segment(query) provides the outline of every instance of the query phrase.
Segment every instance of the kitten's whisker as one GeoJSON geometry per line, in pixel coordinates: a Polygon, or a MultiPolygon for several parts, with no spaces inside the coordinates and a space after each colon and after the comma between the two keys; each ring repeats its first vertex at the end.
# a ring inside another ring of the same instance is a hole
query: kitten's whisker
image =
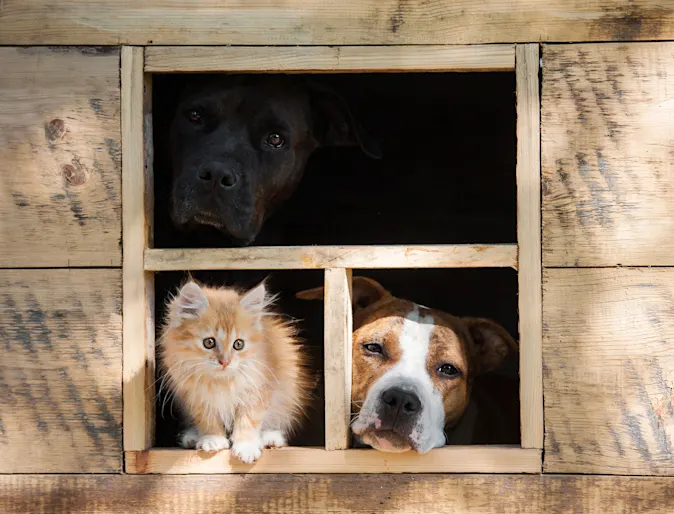
{"type": "Polygon", "coordinates": [[[240,367],[239,370],[243,376],[257,393],[260,401],[260,403],[264,403],[263,400],[261,393],[259,389],[256,385],[253,379],[240,367]]]}
{"type": "Polygon", "coordinates": [[[277,383],[279,383],[279,381],[276,376],[272,369],[266,364],[260,360],[256,359],[251,359],[250,362],[260,364],[266,367],[272,375],[272,376],[277,383]]]}
{"type": "MultiPolygon", "coordinates": [[[[255,372],[261,377],[265,384],[271,386],[273,385],[269,379],[259,370],[250,364],[248,363],[241,363],[241,367],[251,371],[255,372]]],[[[277,382],[278,384],[278,379],[277,382]]]]}

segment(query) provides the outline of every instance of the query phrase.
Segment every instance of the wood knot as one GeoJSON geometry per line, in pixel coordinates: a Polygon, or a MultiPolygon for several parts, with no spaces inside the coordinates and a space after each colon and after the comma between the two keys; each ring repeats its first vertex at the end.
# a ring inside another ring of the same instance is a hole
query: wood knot
{"type": "Polygon", "coordinates": [[[67,184],[73,186],[79,186],[85,183],[86,179],[85,173],[81,168],[77,168],[70,164],[66,164],[61,167],[61,171],[64,178],[67,184]]]}
{"type": "Polygon", "coordinates": [[[46,124],[45,128],[45,132],[46,136],[49,141],[53,142],[63,137],[65,133],[65,123],[62,119],[56,118],[46,124]]]}

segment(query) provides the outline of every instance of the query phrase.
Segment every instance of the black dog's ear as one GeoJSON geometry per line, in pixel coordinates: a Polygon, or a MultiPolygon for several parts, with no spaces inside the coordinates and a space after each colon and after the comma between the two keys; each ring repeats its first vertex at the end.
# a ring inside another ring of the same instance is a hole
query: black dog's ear
{"type": "Polygon", "coordinates": [[[315,120],[315,132],[321,146],[359,146],[365,154],[374,159],[382,159],[382,153],[377,143],[371,138],[354,117],[347,103],[341,95],[331,88],[316,81],[308,80],[307,84],[309,89],[315,120]]]}

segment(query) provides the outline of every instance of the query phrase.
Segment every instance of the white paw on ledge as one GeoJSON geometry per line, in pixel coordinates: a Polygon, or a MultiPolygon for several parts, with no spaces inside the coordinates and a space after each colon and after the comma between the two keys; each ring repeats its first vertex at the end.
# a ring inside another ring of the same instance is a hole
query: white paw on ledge
{"type": "Polygon", "coordinates": [[[262,451],[262,445],[260,440],[246,440],[235,442],[232,447],[232,453],[244,463],[251,464],[261,457],[262,451]]]}
{"type": "Polygon", "coordinates": [[[208,452],[213,452],[230,448],[230,442],[226,437],[218,435],[208,435],[202,437],[197,441],[196,446],[196,450],[202,450],[208,452]]]}
{"type": "Polygon", "coordinates": [[[287,446],[287,442],[283,434],[280,430],[271,430],[267,431],[263,431],[262,436],[263,445],[268,448],[279,448],[287,446]]]}
{"type": "Polygon", "coordinates": [[[189,449],[194,449],[200,437],[198,430],[193,427],[186,430],[180,434],[178,443],[181,447],[189,449]]]}

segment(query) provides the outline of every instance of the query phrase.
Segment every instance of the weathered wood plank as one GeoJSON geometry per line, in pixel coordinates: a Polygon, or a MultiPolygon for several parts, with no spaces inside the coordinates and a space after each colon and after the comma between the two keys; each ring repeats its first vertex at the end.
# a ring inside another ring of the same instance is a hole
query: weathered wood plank
{"type": "Polygon", "coordinates": [[[540,145],[539,44],[517,45],[516,52],[517,116],[517,207],[518,251],[519,315],[520,372],[521,442],[523,448],[543,448],[542,353],[541,344],[542,332],[541,233],[540,192],[540,145]]]}
{"type": "Polygon", "coordinates": [[[121,321],[121,270],[1,270],[0,342],[3,346],[0,367],[0,473],[117,472],[121,470],[121,366],[122,362],[121,321]]]}
{"type": "Polygon", "coordinates": [[[412,452],[392,454],[369,449],[353,449],[349,450],[297,447],[265,451],[259,461],[253,465],[242,464],[227,451],[211,454],[191,450],[171,449],[153,449],[143,452],[126,452],[126,472],[144,474],[269,473],[352,473],[362,474],[383,473],[470,473],[474,472],[491,473],[541,473],[541,450],[515,447],[481,446],[446,446],[432,451],[422,456],[412,452]]]}
{"type": "Polygon", "coordinates": [[[562,513],[669,514],[674,493],[674,478],[508,475],[425,475],[421,477],[410,475],[354,475],[160,476],[101,475],[93,476],[55,475],[0,475],[0,511],[9,513],[58,514],[64,513],[113,514],[140,512],[151,514],[193,514],[233,512],[248,514],[283,512],[302,513],[330,512],[335,514],[364,513],[392,514],[397,513],[487,514],[562,513]]]}
{"type": "Polygon", "coordinates": [[[674,7],[661,0],[603,0],[597,3],[578,0],[492,0],[488,2],[469,0],[410,0],[403,2],[392,0],[348,0],[337,3],[313,0],[291,2],[279,0],[194,0],[190,2],[169,2],[165,0],[120,0],[113,2],[105,0],[59,0],[57,5],[47,0],[3,0],[0,16],[0,44],[47,44],[220,45],[393,44],[463,44],[552,41],[565,42],[627,40],[665,40],[674,38],[674,7]]]}
{"type": "Polygon", "coordinates": [[[674,43],[628,44],[545,46],[543,59],[542,148],[543,192],[543,262],[545,266],[674,265],[674,241],[670,236],[674,231],[674,152],[671,147],[674,130],[674,103],[670,92],[674,90],[674,43]]]}
{"type": "Polygon", "coordinates": [[[515,62],[514,45],[500,45],[450,46],[445,45],[396,47],[391,46],[307,47],[181,47],[147,47],[146,52],[146,71],[162,73],[169,72],[216,72],[225,71],[245,73],[275,71],[287,73],[354,72],[403,72],[436,71],[450,72],[485,71],[513,71],[515,62]]]}
{"type": "Polygon", "coordinates": [[[517,244],[481,245],[466,245],[366,246],[321,246],[299,247],[253,247],[247,248],[179,250],[147,249],[145,253],[145,269],[151,271],[247,269],[316,269],[338,267],[360,269],[385,268],[463,268],[486,267],[517,267],[517,244]]]}
{"type": "MultiPolygon", "coordinates": [[[[72,48],[0,48],[0,191],[0,267],[119,266],[121,261],[121,206],[120,183],[121,171],[119,65],[118,49],[72,48]]],[[[4,3],[0,11],[6,13],[4,3]]]]}
{"type": "Polygon", "coordinates": [[[614,268],[610,269],[564,269],[546,270],[544,274],[544,334],[545,472],[602,473],[656,475],[674,473],[674,316],[674,268],[636,269],[614,268]]]}
{"type": "Polygon", "coordinates": [[[146,143],[144,134],[145,116],[145,106],[151,107],[151,83],[144,81],[143,62],[143,49],[139,47],[123,47],[121,56],[122,94],[123,182],[123,237],[124,249],[123,270],[124,314],[123,337],[124,356],[123,377],[124,417],[124,449],[129,450],[144,450],[152,447],[154,432],[155,351],[154,342],[154,274],[143,270],[144,251],[152,239],[152,195],[151,166],[146,166],[146,156],[151,150],[151,138],[146,143]]]}
{"type": "Polygon", "coordinates": [[[338,268],[325,269],[324,329],[325,422],[325,450],[342,450],[348,448],[350,439],[352,368],[352,310],[351,289],[352,273],[350,269],[338,268]]]}

